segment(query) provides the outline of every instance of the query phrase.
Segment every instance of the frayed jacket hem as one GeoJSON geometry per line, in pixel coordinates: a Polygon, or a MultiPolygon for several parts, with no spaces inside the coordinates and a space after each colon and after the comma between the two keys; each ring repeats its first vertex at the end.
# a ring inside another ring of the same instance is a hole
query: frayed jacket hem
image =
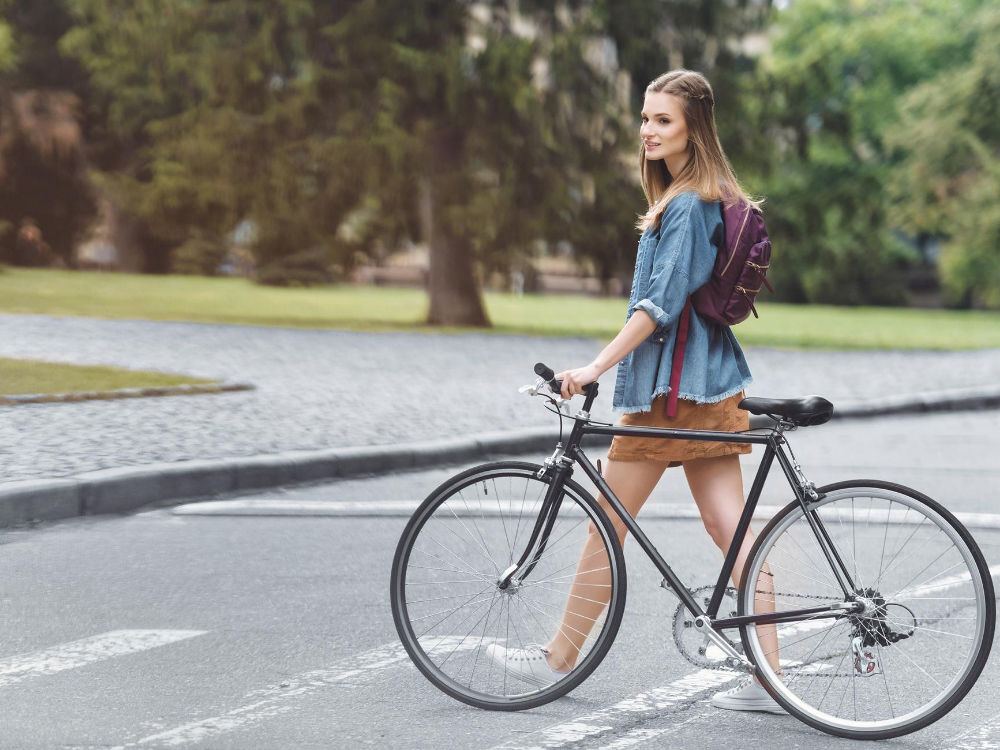
{"type": "MultiPolygon", "coordinates": [[[[679,399],[691,400],[697,403],[717,403],[737,394],[743,390],[752,382],[753,378],[749,377],[740,384],[720,394],[709,396],[698,395],[682,392],[677,393],[679,399]]],[[[670,388],[667,386],[654,391],[649,404],[642,405],[613,407],[612,412],[631,413],[649,413],[652,409],[652,401],[659,396],[669,393],[670,388]]]]}

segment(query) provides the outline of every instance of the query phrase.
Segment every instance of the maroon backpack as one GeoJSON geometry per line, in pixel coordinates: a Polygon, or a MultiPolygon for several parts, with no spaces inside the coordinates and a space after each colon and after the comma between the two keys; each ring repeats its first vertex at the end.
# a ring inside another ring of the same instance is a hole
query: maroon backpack
{"type": "Polygon", "coordinates": [[[685,303],[678,325],[678,332],[673,353],[669,395],[665,414],[670,417],[676,415],[677,397],[686,344],[691,305],[702,316],[726,326],[734,325],[746,319],[752,312],[755,317],[759,317],[753,303],[757,294],[764,285],[773,293],[773,289],[764,276],[770,264],[771,246],[761,212],[742,200],[728,208],[720,201],[726,238],[724,247],[719,250],[712,274],[707,282],[693,293],[685,303]]]}

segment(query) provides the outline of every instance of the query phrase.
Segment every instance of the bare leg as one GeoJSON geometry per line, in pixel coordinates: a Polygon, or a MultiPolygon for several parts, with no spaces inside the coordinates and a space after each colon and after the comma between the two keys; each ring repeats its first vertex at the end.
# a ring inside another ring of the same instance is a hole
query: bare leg
{"type": "MultiPolygon", "coordinates": [[[[726,456],[690,460],[683,463],[686,476],[706,529],[724,555],[732,542],[745,504],[743,492],[742,474],[738,453],[726,456]]],[[[766,567],[758,577],[755,609],[757,613],[774,611],[773,582],[770,570],[766,567]]],[[[775,625],[756,626],[759,638],[771,665],[776,671],[780,671],[775,625]]],[[[732,575],[733,584],[738,588],[755,536],[748,530],[737,558],[732,575]]]]}
{"type": "MultiPolygon", "coordinates": [[[[547,645],[549,665],[555,669],[568,670],[574,666],[593,625],[610,601],[610,585],[609,562],[601,538],[591,523],[559,628],[547,645]]],[[[611,489],[634,518],[663,474],[668,463],[656,461],[608,461],[604,477],[611,489]]],[[[611,509],[602,495],[598,500],[614,524],[620,542],[624,541],[627,530],[611,509]]]]}

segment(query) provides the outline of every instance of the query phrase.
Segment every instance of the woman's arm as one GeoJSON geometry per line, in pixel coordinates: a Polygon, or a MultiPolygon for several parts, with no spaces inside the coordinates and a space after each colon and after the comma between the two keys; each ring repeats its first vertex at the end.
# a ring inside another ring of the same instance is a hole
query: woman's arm
{"type": "Polygon", "coordinates": [[[583,386],[595,381],[606,371],[615,365],[655,331],[656,324],[644,309],[641,314],[633,314],[622,329],[591,363],[583,367],[565,371],[555,376],[563,382],[561,395],[565,398],[581,393],[583,386]]]}
{"type": "Polygon", "coordinates": [[[632,305],[628,322],[611,343],[587,366],[557,374],[557,378],[563,381],[562,396],[568,397],[582,392],[583,386],[598,379],[601,374],[621,360],[647,338],[658,331],[662,334],[676,323],[687,298],[692,274],[698,279],[707,278],[715,261],[714,253],[698,252],[698,248],[714,246],[709,238],[707,223],[721,224],[722,220],[716,208],[706,208],[706,204],[699,201],[697,193],[686,192],[674,199],[661,216],[660,238],[654,251],[653,266],[644,298],[632,305]],[[713,211],[712,222],[708,222],[709,210],[713,211]]]}

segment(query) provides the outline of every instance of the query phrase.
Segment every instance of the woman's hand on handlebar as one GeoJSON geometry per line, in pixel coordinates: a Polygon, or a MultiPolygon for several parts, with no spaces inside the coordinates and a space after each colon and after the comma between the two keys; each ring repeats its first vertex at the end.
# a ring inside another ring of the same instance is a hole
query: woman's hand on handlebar
{"type": "Polygon", "coordinates": [[[596,365],[592,364],[583,367],[569,370],[556,374],[555,378],[561,381],[562,385],[561,394],[563,398],[569,398],[583,392],[583,387],[598,380],[601,372],[596,365]]]}

